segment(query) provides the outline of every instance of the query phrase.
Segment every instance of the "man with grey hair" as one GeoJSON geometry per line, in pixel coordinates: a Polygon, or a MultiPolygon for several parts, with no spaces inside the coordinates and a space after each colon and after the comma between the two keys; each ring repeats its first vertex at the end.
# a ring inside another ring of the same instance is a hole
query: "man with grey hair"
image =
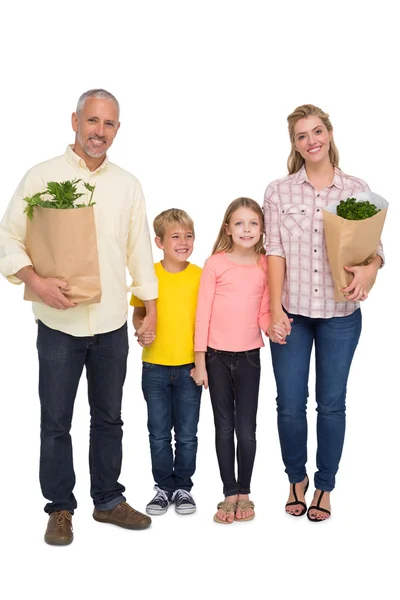
{"type": "Polygon", "coordinates": [[[43,495],[48,501],[44,510],[50,515],[44,539],[50,545],[66,545],[73,541],[72,516],[77,505],[73,492],[75,483],[70,432],[75,398],[83,368],[86,367],[91,418],[89,460],[91,483],[91,494],[94,504],[93,518],[98,522],[109,523],[131,529],[144,529],[150,525],[151,519],[126,504],[123,485],[118,481],[122,459],[122,434],[121,405],[128,351],[127,314],[127,292],[132,292],[143,301],[146,307],[146,316],[138,333],[155,332],[157,287],[144,199],[139,181],[134,176],[108,161],[107,153],[119,129],[119,104],[113,95],[102,89],[94,89],[84,93],[79,99],[76,111],[71,115],[75,141],[63,155],[37,165],[27,172],[18,187],[0,224],[0,272],[12,283],[25,283],[41,301],[32,303],[38,330],[37,344],[39,359],[39,392],[41,408],[40,482],[43,495]],[[44,189],[49,181],[64,181],[78,178],[96,187],[96,203],[94,208],[102,295],[100,304],[75,305],[64,295],[69,289],[68,281],[57,278],[43,278],[36,273],[26,250],[26,219],[24,198],[44,189]],[[126,281],[127,267],[134,283],[128,287],[126,281]]]}

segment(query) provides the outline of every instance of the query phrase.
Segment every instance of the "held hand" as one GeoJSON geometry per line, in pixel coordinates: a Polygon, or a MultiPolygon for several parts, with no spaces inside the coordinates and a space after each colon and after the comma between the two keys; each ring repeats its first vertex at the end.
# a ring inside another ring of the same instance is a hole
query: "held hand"
{"type": "Polygon", "coordinates": [[[271,318],[271,324],[267,330],[267,333],[271,341],[282,345],[286,344],[286,336],[291,334],[291,324],[293,319],[288,317],[286,313],[282,310],[277,312],[272,313],[271,318]]]}
{"type": "Polygon", "coordinates": [[[347,300],[362,301],[366,300],[376,278],[377,271],[374,265],[370,264],[365,266],[356,266],[350,267],[344,266],[344,269],[348,272],[353,274],[353,279],[348,287],[341,289],[347,300]]]}
{"type": "Polygon", "coordinates": [[[137,340],[139,345],[143,347],[148,346],[153,343],[153,342],[155,338],[155,333],[148,330],[138,336],[137,332],[136,331],[135,335],[138,339],[137,340]]]}
{"type": "Polygon", "coordinates": [[[282,345],[286,344],[286,336],[290,334],[288,334],[285,326],[281,323],[274,324],[276,325],[271,325],[267,330],[267,334],[271,341],[278,344],[282,345]]]}
{"type": "Polygon", "coordinates": [[[148,332],[155,336],[156,328],[156,317],[151,317],[147,315],[146,315],[142,321],[139,328],[137,330],[135,334],[138,339],[143,333],[148,332]]]}
{"type": "Polygon", "coordinates": [[[208,389],[208,377],[207,372],[205,368],[200,369],[199,367],[195,367],[191,369],[190,374],[195,383],[199,386],[203,385],[205,389],[208,389]]]}
{"type": "Polygon", "coordinates": [[[70,287],[66,281],[58,278],[42,278],[38,276],[28,285],[34,293],[38,296],[43,303],[53,308],[60,310],[64,310],[75,307],[77,305],[71,301],[62,293],[69,291],[70,287]]]}

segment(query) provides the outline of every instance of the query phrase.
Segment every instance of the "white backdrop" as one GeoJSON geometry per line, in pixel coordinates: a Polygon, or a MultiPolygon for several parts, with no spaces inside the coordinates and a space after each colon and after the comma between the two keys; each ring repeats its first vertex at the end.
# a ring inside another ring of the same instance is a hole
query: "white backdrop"
{"type": "MultiPolygon", "coordinates": [[[[390,203],[383,239],[388,262],[363,308],[364,327],[348,387],[348,423],[345,450],[332,499],[333,517],[320,526],[284,515],[288,485],[281,461],[276,427],[275,392],[268,346],[262,353],[263,368],[258,423],[258,448],[253,480],[257,517],[253,522],[221,527],[211,518],[222,493],[213,442],[214,432],[208,393],[203,394],[199,433],[198,465],[193,490],[199,508],[195,516],[179,517],[172,508],[145,532],[133,532],[98,524],[92,519],[87,455],[89,419],[84,376],[76,400],[73,431],[78,507],[74,517],[75,542],[67,548],[49,547],[42,541],[47,519],[38,481],[39,413],[37,386],[36,328],[29,304],[22,301],[22,289],[0,280],[1,492],[3,566],[0,593],[6,600],[34,595],[43,598],[109,598],[113,592],[138,598],[215,597],[291,598],[320,597],[394,597],[396,552],[387,549],[398,533],[399,396],[395,373],[398,368],[396,296],[399,254],[395,231],[398,220],[399,95],[397,89],[399,45],[392,2],[306,2],[204,1],[91,2],[72,0],[62,5],[41,0],[30,3],[16,0],[2,8],[1,168],[2,172],[1,215],[27,168],[62,152],[73,139],[69,118],[82,91],[102,86],[117,96],[121,105],[121,128],[109,154],[111,160],[135,174],[141,181],[147,201],[149,224],[160,211],[173,206],[187,209],[196,223],[196,241],[192,261],[202,266],[210,251],[227,204],[242,194],[262,202],[266,184],[285,174],[289,144],[285,118],[298,104],[313,103],[330,113],[343,171],[362,178],[390,203]]],[[[140,351],[130,329],[131,347],[123,404],[124,458],[121,480],[127,488],[127,501],[142,511],[153,494],[146,424],[146,409],[140,386],[140,351]]],[[[312,371],[309,404],[309,475],[315,470],[315,406],[312,371]]],[[[154,245],[154,260],[162,258],[154,245]]]]}

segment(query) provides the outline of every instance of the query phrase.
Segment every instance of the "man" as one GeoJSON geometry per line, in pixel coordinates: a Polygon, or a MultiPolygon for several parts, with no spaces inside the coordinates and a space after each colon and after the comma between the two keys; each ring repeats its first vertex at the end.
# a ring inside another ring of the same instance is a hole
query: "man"
{"type": "Polygon", "coordinates": [[[39,390],[41,410],[40,482],[43,495],[49,500],[44,509],[50,515],[44,540],[51,545],[66,545],[73,541],[72,516],[77,505],[73,492],[75,483],[70,432],[75,397],[84,365],[86,369],[91,419],[89,460],[91,480],[91,494],[94,504],[93,519],[132,529],[146,529],[152,521],[149,517],[136,511],[127,504],[123,493],[126,489],[118,482],[122,458],[122,435],[121,404],[128,352],[127,315],[127,290],[142,299],[146,307],[146,316],[138,333],[155,332],[157,288],[144,200],[140,184],[134,176],[108,161],[106,153],[112,144],[119,128],[119,103],[113,95],[100,88],[82,94],[72,117],[72,127],[75,133],[75,143],[67,148],[65,154],[35,166],[25,175],[14,195],[0,224],[0,272],[13,283],[25,283],[42,301],[33,303],[33,309],[38,326],[39,390]],[[95,186],[95,217],[102,295],[100,304],[74,305],[63,293],[69,290],[68,282],[57,278],[42,278],[37,275],[25,248],[26,226],[25,203],[23,198],[44,190],[48,181],[63,181],[77,179],[95,186]],[[134,283],[128,289],[126,282],[127,266],[134,283]]]}

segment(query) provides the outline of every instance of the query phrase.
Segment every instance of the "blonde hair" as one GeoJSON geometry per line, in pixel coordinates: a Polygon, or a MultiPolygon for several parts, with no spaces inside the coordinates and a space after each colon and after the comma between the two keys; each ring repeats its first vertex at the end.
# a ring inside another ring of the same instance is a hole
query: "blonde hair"
{"type": "Polygon", "coordinates": [[[264,216],[260,205],[255,201],[249,198],[241,197],[233,201],[226,210],[222,224],[218,235],[213,247],[212,254],[225,251],[227,252],[231,252],[233,247],[232,237],[226,233],[226,225],[229,225],[229,222],[234,212],[240,208],[245,207],[257,214],[260,219],[261,236],[255,247],[255,253],[259,255],[265,254],[264,243],[264,216]]]}
{"type": "Polygon", "coordinates": [[[175,208],[167,209],[156,216],[153,222],[154,234],[162,240],[168,227],[175,224],[179,225],[185,229],[190,231],[195,235],[194,229],[194,225],[193,221],[189,215],[183,210],[175,208]]]}
{"type": "Polygon", "coordinates": [[[295,125],[300,119],[309,117],[310,116],[315,116],[319,118],[332,136],[330,142],[329,155],[330,161],[333,167],[339,167],[339,152],[335,144],[333,137],[333,129],[329,118],[329,114],[322,111],[322,109],[311,104],[306,104],[296,108],[287,118],[289,133],[291,144],[291,151],[287,163],[289,175],[293,174],[300,170],[304,163],[304,159],[296,149],[295,146],[295,133],[294,131],[295,125]]]}

